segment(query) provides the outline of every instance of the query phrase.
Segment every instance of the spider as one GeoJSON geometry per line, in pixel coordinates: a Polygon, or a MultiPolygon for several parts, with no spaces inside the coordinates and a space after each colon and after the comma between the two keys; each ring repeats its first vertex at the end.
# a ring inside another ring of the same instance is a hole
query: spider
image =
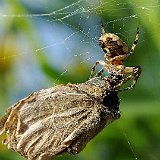
{"type": "MultiPolygon", "coordinates": [[[[133,54],[136,46],[138,42],[139,36],[139,29],[137,26],[137,30],[135,40],[129,52],[127,44],[116,35],[112,33],[107,33],[104,28],[102,21],[101,20],[102,32],[102,33],[99,39],[99,44],[102,50],[105,52],[104,57],[105,61],[97,61],[94,65],[91,70],[91,73],[89,78],[101,76],[104,71],[107,70],[110,75],[121,75],[121,77],[123,77],[120,84],[119,83],[119,87],[130,80],[132,80],[131,84],[127,87],[122,89],[117,90],[119,91],[121,91],[128,90],[134,88],[135,85],[141,73],[141,68],[140,66],[128,67],[124,66],[123,62],[127,59],[126,58],[133,54]],[[95,70],[98,64],[102,66],[102,68],[98,73],[94,75],[95,70]]],[[[116,85],[115,88],[117,87],[116,85]]]]}

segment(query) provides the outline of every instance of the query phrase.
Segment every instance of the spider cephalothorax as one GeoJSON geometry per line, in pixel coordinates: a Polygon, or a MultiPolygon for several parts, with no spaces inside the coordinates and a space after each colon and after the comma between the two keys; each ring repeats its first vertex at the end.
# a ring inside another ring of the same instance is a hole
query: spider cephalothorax
{"type": "Polygon", "coordinates": [[[141,73],[141,68],[140,66],[132,67],[128,67],[124,66],[123,62],[128,56],[132,55],[138,42],[139,34],[139,28],[137,27],[136,37],[130,50],[129,52],[128,47],[126,43],[116,35],[112,33],[107,33],[104,28],[103,24],[101,22],[102,26],[102,33],[99,39],[99,44],[102,50],[105,52],[104,57],[105,61],[97,61],[93,67],[91,71],[90,79],[93,75],[97,65],[99,64],[103,66],[103,67],[94,77],[101,76],[104,70],[107,70],[109,74],[113,74],[115,75],[122,74],[124,78],[123,77],[122,84],[123,84],[127,82],[132,79],[132,82],[130,86],[121,90],[121,91],[124,90],[130,89],[134,87],[141,73]]]}

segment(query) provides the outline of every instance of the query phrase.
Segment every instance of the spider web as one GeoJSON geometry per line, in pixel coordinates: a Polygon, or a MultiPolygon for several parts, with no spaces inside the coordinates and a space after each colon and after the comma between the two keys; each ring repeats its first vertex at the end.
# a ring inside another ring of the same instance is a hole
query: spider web
{"type": "MultiPolygon", "coordinates": [[[[0,10],[1,28],[0,33],[3,38],[3,34],[7,29],[7,23],[11,23],[13,21],[11,25],[13,30],[16,28],[14,24],[22,22],[25,24],[18,24],[23,26],[16,36],[16,47],[19,48],[9,54],[2,54],[0,58],[0,62],[6,64],[10,61],[14,60],[14,67],[17,83],[14,87],[13,85],[10,92],[11,101],[13,101],[18,97],[23,97],[29,93],[38,89],[50,87],[55,83],[58,83],[62,77],[66,75],[76,77],[78,82],[84,82],[89,74],[90,70],[87,70],[98,60],[103,60],[104,53],[101,50],[98,44],[98,40],[101,33],[101,27],[100,20],[102,19],[108,32],[113,32],[119,36],[131,47],[132,44],[135,37],[136,27],[141,26],[140,19],[141,16],[148,18],[152,11],[160,7],[159,1],[147,2],[141,1],[137,3],[134,1],[122,1],[112,0],[108,1],[90,0],[63,1],[39,0],[32,1],[22,0],[20,5],[24,7],[22,10],[14,10],[15,6],[11,3],[0,2],[1,4],[0,10]],[[54,83],[52,79],[47,78],[40,69],[39,61],[43,62],[43,57],[51,67],[56,68],[59,72],[55,78],[54,76],[54,83]],[[30,27],[32,27],[32,32],[25,31],[30,27]],[[25,23],[29,26],[26,30],[25,23]]],[[[126,138],[131,149],[134,159],[138,159],[134,152],[128,139],[126,138]]],[[[139,45],[143,44],[144,40],[142,37],[139,42],[139,45]]],[[[141,32],[141,36],[145,35],[145,32],[141,32]]],[[[67,82],[71,81],[71,79],[66,79],[67,82]]]]}

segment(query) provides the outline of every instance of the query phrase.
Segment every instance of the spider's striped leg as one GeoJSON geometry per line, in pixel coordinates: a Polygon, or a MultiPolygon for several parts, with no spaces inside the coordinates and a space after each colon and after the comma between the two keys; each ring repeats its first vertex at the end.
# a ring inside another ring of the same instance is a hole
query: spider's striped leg
{"type": "MultiPolygon", "coordinates": [[[[113,87],[115,88],[112,89],[115,89],[121,86],[127,82],[134,77],[133,76],[132,74],[128,76],[124,78],[123,78],[119,84],[113,87]]],[[[124,90],[122,89],[118,89],[115,91],[119,91],[117,92],[124,90]]]]}
{"type": "Polygon", "coordinates": [[[122,84],[126,83],[127,82],[131,79],[133,79],[132,83],[130,84],[131,85],[125,88],[120,89],[117,91],[122,91],[129,90],[134,88],[139,77],[141,73],[141,67],[139,66],[135,66],[137,67],[126,67],[126,70],[132,70],[132,74],[125,78],[124,79],[122,84]]]}
{"type": "Polygon", "coordinates": [[[103,68],[97,73],[96,74],[94,77],[98,77],[101,76],[105,69],[103,68]]]}
{"type": "Polygon", "coordinates": [[[127,57],[133,54],[134,51],[139,39],[139,27],[137,27],[137,30],[135,39],[133,44],[129,53],[127,53],[126,57],[127,55],[127,57]]]}
{"type": "MultiPolygon", "coordinates": [[[[104,61],[97,61],[92,68],[91,71],[89,78],[90,80],[92,78],[96,69],[97,65],[102,65],[103,67],[103,69],[106,64],[104,61]]],[[[97,72],[96,76],[98,74],[97,72]]],[[[100,71],[99,70],[99,72],[100,72],[100,71]]],[[[102,70],[102,72],[103,72],[103,71],[102,70]]]]}
{"type": "Polygon", "coordinates": [[[106,33],[102,20],[101,19],[101,23],[102,35],[106,33]]]}

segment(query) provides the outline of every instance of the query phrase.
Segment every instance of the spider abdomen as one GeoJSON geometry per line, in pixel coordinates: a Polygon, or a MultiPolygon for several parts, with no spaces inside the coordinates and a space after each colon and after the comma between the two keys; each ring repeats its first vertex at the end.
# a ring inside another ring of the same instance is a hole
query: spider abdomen
{"type": "Polygon", "coordinates": [[[108,55],[112,58],[119,55],[124,55],[128,53],[128,47],[126,43],[121,40],[118,36],[112,33],[106,33],[102,35],[101,36],[99,40],[99,44],[104,52],[107,53],[108,53],[108,55]]]}

